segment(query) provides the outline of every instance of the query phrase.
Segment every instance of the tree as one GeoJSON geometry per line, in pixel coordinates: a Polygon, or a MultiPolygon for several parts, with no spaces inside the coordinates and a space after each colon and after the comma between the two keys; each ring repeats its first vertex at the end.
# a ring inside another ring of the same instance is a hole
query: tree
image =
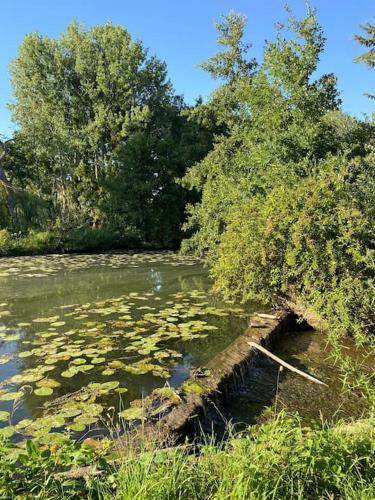
{"type": "Polygon", "coordinates": [[[175,181],[186,173],[187,168],[203,157],[208,152],[212,139],[210,131],[195,120],[194,109],[185,106],[181,98],[176,98],[170,105],[162,108],[127,140],[119,145],[111,171],[103,187],[107,195],[103,204],[103,211],[119,226],[131,228],[136,231],[141,241],[160,247],[176,247],[182,238],[181,227],[187,202],[197,201],[196,193],[188,191],[175,181]]]}
{"type": "Polygon", "coordinates": [[[266,44],[263,58],[255,73],[234,83],[236,97],[239,101],[237,108],[227,107],[227,113],[234,113],[234,118],[229,120],[226,133],[218,137],[214,147],[203,160],[189,169],[184,179],[186,185],[201,190],[201,201],[189,207],[188,229],[196,231],[184,244],[184,249],[193,251],[206,259],[217,289],[227,297],[267,302],[278,302],[295,293],[304,303],[329,320],[333,333],[351,332],[359,339],[372,331],[374,322],[374,194],[374,126],[351,118],[342,112],[334,75],[329,74],[313,79],[325,41],[314,11],[309,11],[305,18],[297,21],[290,12],[287,27],[280,25],[275,40],[266,44]]]}
{"type": "MultiPolygon", "coordinates": [[[[211,146],[214,127],[211,119],[202,119],[195,114],[197,106],[187,107],[180,96],[175,96],[164,64],[155,57],[150,57],[141,43],[133,40],[124,28],[109,24],[88,29],[73,22],[57,40],[34,33],[26,37],[11,68],[14,93],[16,100],[10,107],[15,121],[19,127],[13,141],[14,147],[7,163],[8,176],[19,187],[50,206],[48,221],[43,224],[63,234],[80,227],[95,228],[107,227],[113,233],[133,234],[141,244],[151,244],[155,246],[176,246],[180,240],[185,202],[197,200],[196,193],[190,193],[175,181],[185,174],[187,167],[201,159],[211,146]]],[[[35,222],[40,217],[32,217],[35,222]]]]}
{"type": "Polygon", "coordinates": [[[255,73],[257,66],[256,58],[249,58],[248,53],[251,47],[251,44],[243,42],[244,32],[246,24],[246,17],[231,11],[219,22],[215,24],[218,33],[217,42],[225,49],[215,54],[206,62],[199,65],[202,69],[209,73],[212,78],[221,82],[221,84],[213,93],[208,103],[197,109],[201,115],[210,116],[216,125],[216,133],[221,134],[226,134],[231,123],[239,119],[242,100],[240,95],[241,89],[241,82],[247,82],[255,73]]]}
{"type": "MultiPolygon", "coordinates": [[[[363,62],[368,65],[370,69],[375,68],[375,24],[367,23],[361,28],[365,31],[366,35],[355,35],[355,40],[365,47],[369,49],[368,51],[355,59],[356,62],[363,62]]],[[[371,94],[365,94],[371,98],[375,98],[375,95],[371,94]]]]}
{"type": "Polygon", "coordinates": [[[6,209],[1,210],[4,212],[2,217],[4,221],[12,217],[14,212],[15,206],[15,201],[14,188],[11,182],[8,178],[4,169],[3,164],[5,161],[7,153],[7,150],[9,147],[10,140],[0,140],[0,189],[5,196],[6,200],[6,209]]]}
{"type": "MultiPolygon", "coordinates": [[[[185,249],[194,249],[200,254],[206,254],[212,263],[220,240],[226,227],[228,215],[235,204],[242,202],[258,192],[263,192],[269,187],[263,174],[272,164],[279,162],[296,162],[309,159],[316,161],[326,150],[321,147],[328,128],[320,119],[328,112],[338,110],[339,100],[333,75],[324,75],[316,80],[311,80],[324,46],[324,38],[314,12],[310,12],[306,18],[299,21],[289,14],[288,33],[284,36],[285,28],[280,25],[276,40],[266,44],[263,60],[255,72],[243,74],[232,82],[232,91],[237,103],[235,108],[224,98],[221,103],[231,117],[227,122],[227,131],[218,138],[212,151],[199,163],[190,168],[184,179],[185,186],[202,191],[202,202],[188,208],[189,218],[186,227],[195,232],[191,239],[184,242],[185,249]]],[[[212,100],[217,107],[217,100],[221,90],[214,92],[212,100]]],[[[233,23],[232,15],[227,21],[227,32],[233,23]]],[[[226,74],[233,74],[237,71],[227,69],[226,74]]]]}
{"type": "Polygon", "coordinates": [[[48,186],[56,211],[63,220],[96,225],[102,223],[103,215],[98,208],[103,195],[102,185],[111,169],[116,148],[127,141],[151,120],[154,114],[170,104],[173,97],[171,85],[167,77],[165,64],[154,57],[149,57],[142,44],[132,40],[128,32],[122,27],[109,24],[87,29],[73,22],[62,36],[56,40],[33,33],[26,37],[11,68],[13,85],[16,102],[10,106],[14,120],[20,128],[20,136],[34,155],[40,186],[48,186]]]}

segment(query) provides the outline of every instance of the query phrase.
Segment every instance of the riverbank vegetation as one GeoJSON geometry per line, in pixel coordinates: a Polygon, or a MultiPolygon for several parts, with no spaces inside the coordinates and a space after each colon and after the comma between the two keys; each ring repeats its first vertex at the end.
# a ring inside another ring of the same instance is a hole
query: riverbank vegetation
{"type": "Polygon", "coordinates": [[[181,222],[186,202],[196,198],[174,181],[181,177],[189,166],[206,154],[211,142],[212,130],[191,117],[193,110],[174,92],[164,63],[148,53],[141,43],[133,40],[124,28],[110,24],[87,29],[73,22],[59,39],[54,40],[34,33],[25,38],[11,67],[11,74],[15,101],[10,107],[17,129],[12,140],[3,143],[4,154],[1,170],[0,227],[3,231],[0,246],[2,253],[30,253],[38,251],[143,246],[165,248],[175,248],[181,238],[181,222]]]}
{"type": "MultiPolygon", "coordinates": [[[[218,42],[224,48],[201,66],[221,83],[208,100],[189,107],[173,90],[165,64],[153,56],[122,27],[107,25],[88,29],[73,23],[58,40],[31,34],[24,41],[11,67],[15,101],[11,108],[18,129],[11,141],[2,141],[3,154],[0,169],[0,255],[129,248],[177,248],[182,240],[182,251],[201,256],[208,265],[217,290],[227,298],[281,304],[296,297],[326,323],[343,373],[343,390],[358,391],[371,402],[367,419],[331,426],[302,427],[298,420],[280,416],[221,445],[207,444],[190,453],[184,447],[163,451],[150,450],[116,460],[105,451],[67,442],[40,449],[32,441],[21,455],[9,441],[2,444],[0,491],[9,498],[27,492],[47,498],[83,496],[97,498],[287,498],[374,498],[374,425],[375,395],[374,376],[347,358],[339,342],[344,335],[352,335],[357,343],[373,349],[375,314],[375,120],[355,118],[343,112],[335,75],[317,73],[326,40],[313,10],[304,19],[298,20],[289,11],[287,24],[279,26],[275,39],[266,43],[261,61],[253,59],[250,46],[244,40],[245,18],[231,12],[218,26],[218,42]],[[102,472],[85,480],[65,479],[59,474],[72,466],[93,464],[102,472]]],[[[367,52],[357,60],[374,67],[374,27],[368,23],[357,38],[367,52]]]]}
{"type": "Polygon", "coordinates": [[[15,454],[11,444],[0,444],[2,458],[0,462],[0,493],[3,498],[34,497],[51,500],[57,498],[117,498],[121,499],[136,498],[141,500],[173,498],[216,499],[315,498],[373,499],[375,494],[374,421],[366,420],[350,424],[341,423],[331,427],[320,424],[310,427],[302,426],[297,419],[281,414],[277,417],[219,445],[208,438],[205,443],[192,448],[185,446],[161,450],[149,443],[143,442],[144,449],[132,450],[128,448],[119,455],[111,450],[111,444],[105,441],[93,447],[92,442],[77,444],[64,440],[50,447],[38,448],[31,441],[22,454],[15,454]],[[16,455],[22,463],[22,468],[15,466],[16,455]]]}
{"type": "MultiPolygon", "coordinates": [[[[337,332],[354,334],[358,339],[374,330],[374,215],[375,131],[373,122],[354,119],[341,111],[335,75],[327,74],[314,78],[324,46],[324,36],[315,16],[311,14],[300,22],[290,15],[288,26],[281,28],[275,41],[266,44],[263,60],[251,76],[241,71],[247,56],[241,37],[245,22],[240,17],[231,17],[229,27],[234,36],[223,38],[228,26],[221,28],[221,37],[238,59],[234,67],[240,69],[213,96],[205,107],[216,106],[216,100],[230,93],[236,104],[226,134],[221,136],[207,156],[189,170],[183,183],[202,192],[201,202],[189,207],[188,228],[195,229],[193,236],[183,244],[186,251],[192,250],[205,257],[211,267],[218,289],[227,296],[253,300],[275,301],[293,292],[324,317],[337,332]]],[[[224,79],[234,62],[226,59],[225,53],[216,55],[207,69],[218,71],[224,79]]]]}

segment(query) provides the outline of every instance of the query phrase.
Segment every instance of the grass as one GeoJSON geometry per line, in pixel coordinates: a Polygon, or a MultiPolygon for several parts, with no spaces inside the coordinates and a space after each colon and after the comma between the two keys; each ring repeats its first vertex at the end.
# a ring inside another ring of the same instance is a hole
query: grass
{"type": "Polygon", "coordinates": [[[151,248],[151,246],[141,241],[139,237],[134,233],[124,234],[116,230],[104,227],[100,228],[82,227],[63,231],[59,230],[47,231],[29,231],[26,235],[12,234],[7,229],[0,229],[0,256],[10,256],[31,255],[55,253],[94,251],[100,251],[117,249],[151,248]]]}
{"type": "Polygon", "coordinates": [[[31,442],[18,460],[7,458],[12,445],[6,442],[2,444],[0,467],[0,498],[26,498],[61,499],[65,498],[154,500],[177,499],[239,499],[322,498],[375,499],[375,421],[370,419],[349,423],[341,423],[331,426],[321,423],[311,427],[303,427],[298,419],[281,413],[267,423],[253,427],[246,432],[238,435],[233,434],[228,441],[217,444],[209,438],[192,450],[184,446],[162,450],[150,447],[135,450],[130,447],[114,454],[107,446],[92,448],[86,444],[78,444],[67,440],[60,444],[40,449],[31,442]],[[69,472],[68,477],[60,472],[90,465],[91,473],[84,478],[74,479],[69,472]]]}

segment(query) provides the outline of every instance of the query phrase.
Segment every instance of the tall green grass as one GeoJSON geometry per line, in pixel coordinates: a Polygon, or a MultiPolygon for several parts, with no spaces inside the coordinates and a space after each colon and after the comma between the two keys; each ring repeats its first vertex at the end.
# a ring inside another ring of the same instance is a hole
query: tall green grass
{"type": "Polygon", "coordinates": [[[304,428],[297,417],[289,417],[282,413],[267,423],[252,428],[240,435],[233,434],[227,442],[217,444],[209,438],[197,447],[179,447],[162,450],[148,446],[137,450],[128,447],[115,454],[67,442],[52,451],[46,448],[39,450],[30,445],[22,461],[22,468],[6,463],[6,442],[2,446],[0,465],[0,498],[28,498],[61,499],[65,498],[153,500],[180,499],[279,499],[283,498],[314,499],[318,498],[337,499],[375,499],[375,421],[370,419],[349,423],[341,423],[331,426],[322,423],[304,428]],[[78,466],[91,466],[91,473],[85,478],[76,479],[62,476],[60,472],[78,466]]]}

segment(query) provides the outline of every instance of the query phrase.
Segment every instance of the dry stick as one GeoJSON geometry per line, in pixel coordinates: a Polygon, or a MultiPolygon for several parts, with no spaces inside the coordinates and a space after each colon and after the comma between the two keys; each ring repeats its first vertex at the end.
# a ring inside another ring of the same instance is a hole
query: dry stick
{"type": "Polygon", "coordinates": [[[250,346],[255,348],[260,351],[264,354],[268,356],[279,364],[293,372],[294,372],[302,376],[315,383],[328,387],[328,385],[327,384],[308,374],[298,369],[287,363],[260,345],[254,342],[247,342],[250,346]]]}

